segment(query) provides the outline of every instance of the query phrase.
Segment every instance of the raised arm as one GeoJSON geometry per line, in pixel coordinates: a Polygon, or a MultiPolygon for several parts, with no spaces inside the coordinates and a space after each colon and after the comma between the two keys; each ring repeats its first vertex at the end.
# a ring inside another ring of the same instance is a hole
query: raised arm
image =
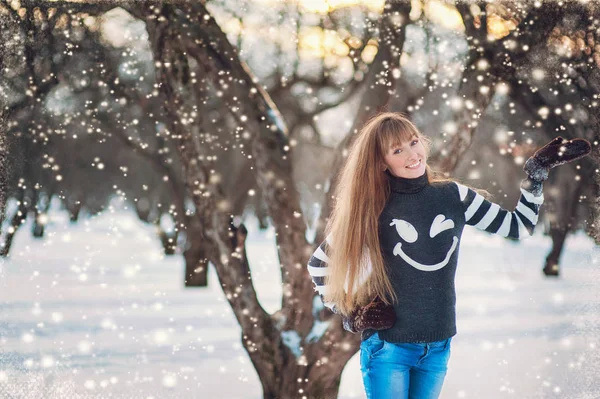
{"type": "Polygon", "coordinates": [[[538,219],[539,210],[544,199],[543,194],[541,194],[541,182],[533,182],[529,178],[524,180],[521,185],[521,194],[516,209],[512,212],[502,208],[497,204],[487,200],[484,197],[473,190],[457,182],[460,200],[462,204],[467,225],[472,225],[479,229],[506,237],[516,239],[523,239],[531,236],[537,223],[538,219]],[[534,192],[526,190],[524,187],[531,189],[532,184],[540,194],[536,196],[534,192]]]}
{"type": "Polygon", "coordinates": [[[542,183],[548,178],[549,170],[555,167],[575,160],[588,155],[591,151],[591,145],[587,140],[581,139],[566,140],[559,136],[535,152],[525,163],[523,168],[529,177],[521,181],[521,194],[516,209],[512,212],[503,209],[496,204],[486,200],[480,195],[471,189],[457,183],[460,198],[465,214],[466,224],[474,226],[482,230],[508,237],[518,239],[526,238],[531,236],[538,219],[539,208],[543,202],[542,183]]]}

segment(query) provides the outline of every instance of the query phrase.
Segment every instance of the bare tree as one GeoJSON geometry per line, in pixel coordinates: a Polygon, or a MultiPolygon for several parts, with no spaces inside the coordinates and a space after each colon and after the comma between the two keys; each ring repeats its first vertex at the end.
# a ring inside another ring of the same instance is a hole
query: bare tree
{"type": "MultiPolygon", "coordinates": [[[[34,163],[20,167],[19,171],[27,180],[14,191],[21,207],[13,216],[14,226],[20,226],[30,210],[24,204],[35,203],[36,218],[44,212],[52,195],[61,195],[74,220],[82,208],[100,210],[114,193],[131,201],[139,218],[159,226],[163,215],[175,222],[175,231],[158,228],[166,252],[185,234],[186,281],[193,285],[205,285],[208,262],[214,266],[220,283],[242,331],[242,342],[259,376],[265,397],[331,397],[337,396],[342,369],[359,348],[359,337],[344,331],[338,317],[325,311],[304,267],[315,246],[306,240],[307,224],[294,171],[295,149],[301,127],[314,130],[310,144],[323,151],[314,117],[354,98],[361,100],[350,129],[339,147],[328,152],[335,154],[330,178],[329,193],[333,192],[337,174],[356,133],[369,116],[401,99],[408,106],[427,96],[427,90],[435,85],[432,64],[424,78],[425,86],[400,99],[399,88],[415,88],[403,76],[400,63],[411,21],[411,1],[387,1],[379,21],[368,17],[362,29],[362,45],[352,46],[353,71],[362,78],[336,82],[323,61],[318,77],[302,74],[297,64],[288,77],[278,65],[262,82],[242,59],[203,2],[190,1],[139,3],[133,1],[88,3],[57,2],[47,3],[24,2],[19,12],[6,2],[0,3],[12,30],[19,30],[26,63],[18,70],[15,92],[35,86],[35,96],[15,98],[8,107],[14,120],[25,124],[28,136],[19,138],[21,153],[51,166],[42,169],[34,163]],[[245,207],[253,203],[264,227],[269,221],[275,229],[283,289],[281,309],[269,315],[258,301],[245,248],[247,231],[242,218],[245,207]],[[144,82],[122,79],[120,49],[110,47],[95,30],[82,23],[83,17],[103,15],[111,10],[125,13],[144,24],[150,58],[142,67],[147,68],[144,82]],[[64,87],[79,101],[68,114],[74,134],[86,136],[86,141],[65,142],[28,122],[42,120],[52,129],[60,130],[60,123],[39,104],[44,97],[49,98],[64,87]],[[63,29],[75,38],[71,59],[46,57],[47,53],[60,53],[67,44],[51,33],[63,29]],[[90,142],[107,163],[110,179],[99,173],[96,160],[90,169],[90,142]],[[55,169],[60,161],[86,172],[86,182],[65,170],[57,182],[55,169]],[[140,182],[138,172],[122,166],[146,168],[150,189],[126,187],[130,181],[140,182]],[[370,42],[378,47],[374,61],[368,65],[356,55],[370,42]],[[88,73],[90,61],[100,66],[83,85],[77,67],[88,73]],[[308,87],[316,96],[295,96],[292,87],[308,87]],[[102,106],[102,97],[111,99],[110,106],[102,106]],[[34,188],[39,180],[44,187],[34,188]],[[73,73],[68,77],[61,68],[73,73]]],[[[519,86],[521,68],[531,62],[527,47],[546,51],[546,40],[563,11],[553,4],[520,12],[515,30],[500,40],[488,42],[488,6],[481,1],[478,14],[461,2],[456,5],[464,20],[469,48],[457,92],[459,98],[472,103],[452,114],[458,131],[433,158],[436,167],[451,173],[471,145],[481,117],[487,110],[499,81],[519,86]]],[[[333,12],[320,18],[319,28],[336,28],[344,18],[340,13],[333,12]]],[[[323,229],[331,207],[331,198],[325,198],[317,231],[317,244],[323,240],[323,229]]],[[[532,110],[549,100],[531,94],[518,99],[532,110]]],[[[571,195],[567,214],[575,214],[577,195],[571,195]]],[[[7,132],[17,130],[0,123],[7,132]]],[[[565,123],[557,118],[552,126],[565,123]]],[[[35,231],[43,235],[43,224],[35,231]]]]}

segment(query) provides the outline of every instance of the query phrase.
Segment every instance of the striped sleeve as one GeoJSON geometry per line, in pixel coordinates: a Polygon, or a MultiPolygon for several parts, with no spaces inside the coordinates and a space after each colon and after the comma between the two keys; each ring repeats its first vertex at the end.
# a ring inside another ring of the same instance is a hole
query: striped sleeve
{"type": "MultiPolygon", "coordinates": [[[[325,301],[323,295],[327,292],[328,286],[325,282],[325,278],[329,273],[328,263],[329,259],[325,252],[327,243],[331,248],[331,234],[320,245],[313,254],[309,260],[307,267],[313,282],[314,290],[319,294],[324,305],[330,309],[333,313],[338,313],[333,303],[325,301]]],[[[369,255],[365,255],[363,259],[367,266],[359,279],[355,283],[353,292],[365,282],[371,272],[371,265],[369,255]]],[[[348,292],[348,274],[344,286],[345,292],[348,292]]]]}
{"type": "Polygon", "coordinates": [[[521,194],[515,210],[511,212],[502,208],[495,203],[489,201],[473,190],[459,183],[456,183],[464,212],[466,224],[474,226],[479,229],[505,237],[515,239],[524,239],[531,236],[537,223],[538,219],[539,210],[544,199],[543,194],[536,196],[522,187],[520,188],[521,194]]]}

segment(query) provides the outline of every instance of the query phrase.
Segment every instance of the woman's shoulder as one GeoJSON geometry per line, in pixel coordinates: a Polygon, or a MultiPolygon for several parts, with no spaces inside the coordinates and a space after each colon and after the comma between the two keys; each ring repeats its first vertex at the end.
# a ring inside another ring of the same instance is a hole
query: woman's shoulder
{"type": "Polygon", "coordinates": [[[450,197],[451,198],[462,199],[466,194],[468,190],[468,187],[455,180],[444,180],[440,181],[431,182],[432,190],[434,195],[446,198],[450,197]]]}
{"type": "Polygon", "coordinates": [[[452,180],[444,180],[440,181],[435,181],[430,183],[430,184],[434,189],[439,190],[458,190],[460,183],[456,181],[452,180]]]}

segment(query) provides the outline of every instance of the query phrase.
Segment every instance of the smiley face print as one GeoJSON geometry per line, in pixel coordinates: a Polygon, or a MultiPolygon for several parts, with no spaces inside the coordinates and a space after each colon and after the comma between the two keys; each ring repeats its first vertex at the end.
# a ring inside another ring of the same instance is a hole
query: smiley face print
{"type": "MultiPolygon", "coordinates": [[[[393,254],[400,257],[410,265],[415,268],[422,271],[435,271],[440,269],[447,265],[450,258],[456,249],[458,244],[458,238],[455,236],[453,237],[452,244],[443,260],[438,263],[431,265],[427,265],[417,262],[405,253],[402,248],[403,241],[409,244],[416,242],[419,238],[419,234],[413,225],[406,221],[401,219],[393,219],[389,226],[395,226],[397,232],[400,237],[400,241],[395,246],[393,250],[393,254]]],[[[454,228],[454,222],[450,219],[446,219],[444,215],[438,214],[434,219],[431,225],[429,233],[430,238],[433,238],[442,232],[446,230],[454,228]]]]}

